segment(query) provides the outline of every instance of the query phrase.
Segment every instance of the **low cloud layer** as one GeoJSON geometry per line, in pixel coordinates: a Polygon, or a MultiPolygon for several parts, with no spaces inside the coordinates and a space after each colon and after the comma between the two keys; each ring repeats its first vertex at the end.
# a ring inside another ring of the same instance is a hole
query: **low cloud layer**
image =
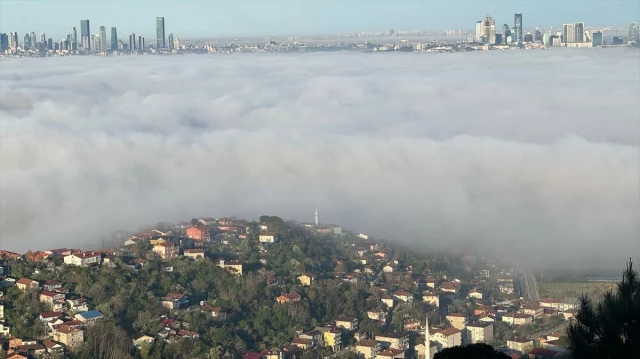
{"type": "Polygon", "coordinates": [[[639,52],[621,49],[558,50],[548,51],[516,51],[449,54],[361,54],[351,53],[270,55],[14,59],[0,59],[0,248],[20,251],[76,245],[90,247],[110,230],[158,222],[187,220],[195,216],[236,215],[251,219],[265,213],[309,222],[317,206],[323,223],[338,223],[373,235],[431,246],[468,243],[544,264],[572,265],[576,261],[617,267],[640,249],[640,85],[639,52]]]}

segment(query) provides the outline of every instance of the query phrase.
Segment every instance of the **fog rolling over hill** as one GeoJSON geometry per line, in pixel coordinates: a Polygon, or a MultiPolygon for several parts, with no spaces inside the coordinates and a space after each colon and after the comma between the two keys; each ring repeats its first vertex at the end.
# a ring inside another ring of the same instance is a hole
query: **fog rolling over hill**
{"type": "Polygon", "coordinates": [[[625,49],[556,50],[442,54],[360,54],[352,53],[269,55],[14,59],[0,60],[0,248],[18,250],[90,245],[107,231],[161,221],[188,220],[195,216],[236,215],[251,219],[267,213],[289,219],[312,220],[314,207],[319,209],[321,222],[339,224],[375,235],[430,246],[474,242],[480,247],[501,247],[499,252],[524,258],[538,265],[570,266],[611,265],[616,268],[639,250],[640,113],[639,52],[625,49]]]}

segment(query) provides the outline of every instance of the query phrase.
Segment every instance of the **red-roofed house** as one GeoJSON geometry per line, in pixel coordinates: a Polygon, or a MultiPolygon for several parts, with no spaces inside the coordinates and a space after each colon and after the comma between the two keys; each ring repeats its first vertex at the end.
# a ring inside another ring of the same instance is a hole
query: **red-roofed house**
{"type": "Polygon", "coordinates": [[[71,254],[64,257],[64,263],[68,265],[83,266],[87,266],[97,264],[99,264],[101,260],[101,256],[99,253],[91,251],[87,251],[83,252],[75,252],[71,254]]]}
{"type": "Polygon", "coordinates": [[[204,226],[199,226],[195,227],[186,228],[185,233],[187,237],[192,239],[196,242],[208,242],[210,239],[210,235],[208,227],[204,226]]]}
{"type": "Polygon", "coordinates": [[[283,294],[281,295],[276,298],[276,301],[281,304],[286,303],[290,303],[299,302],[301,299],[301,295],[295,292],[291,292],[293,293],[289,293],[283,294]]]}
{"type": "Polygon", "coordinates": [[[35,289],[39,288],[40,284],[36,281],[28,278],[19,278],[15,283],[16,287],[22,291],[26,291],[28,289],[35,289]]]}
{"type": "Polygon", "coordinates": [[[39,300],[44,303],[50,304],[54,311],[61,311],[65,302],[65,295],[62,293],[52,292],[47,290],[39,291],[39,300]]]}
{"type": "Polygon", "coordinates": [[[455,346],[459,346],[462,345],[462,332],[457,328],[453,327],[449,327],[436,333],[433,338],[440,343],[443,348],[447,348],[455,346]]]}
{"type": "Polygon", "coordinates": [[[553,358],[560,353],[557,352],[552,350],[541,348],[534,348],[527,353],[529,359],[546,359],[553,358]]]}

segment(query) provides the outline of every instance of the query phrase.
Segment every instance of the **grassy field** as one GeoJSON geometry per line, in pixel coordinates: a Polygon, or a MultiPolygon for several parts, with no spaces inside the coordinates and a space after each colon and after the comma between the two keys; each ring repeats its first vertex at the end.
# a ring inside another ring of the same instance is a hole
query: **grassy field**
{"type": "Polygon", "coordinates": [[[595,299],[599,298],[606,293],[609,288],[615,290],[617,284],[613,283],[598,283],[584,282],[582,283],[538,283],[538,289],[541,298],[551,297],[552,298],[559,298],[570,297],[579,298],[584,293],[595,299]]]}

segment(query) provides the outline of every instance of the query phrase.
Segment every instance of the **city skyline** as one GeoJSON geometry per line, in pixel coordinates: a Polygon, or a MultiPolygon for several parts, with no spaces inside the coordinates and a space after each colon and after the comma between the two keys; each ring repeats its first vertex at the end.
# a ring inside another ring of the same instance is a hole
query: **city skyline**
{"type": "Polygon", "coordinates": [[[1,1],[0,6],[0,32],[37,33],[45,32],[56,42],[68,33],[69,27],[80,27],[80,19],[89,19],[94,26],[89,28],[89,42],[91,33],[97,34],[100,26],[120,28],[125,33],[152,34],[157,33],[152,18],[170,16],[170,25],[164,34],[173,33],[183,38],[198,38],[236,36],[272,36],[385,31],[390,28],[437,30],[449,28],[470,30],[479,17],[490,14],[497,24],[507,23],[513,25],[513,13],[525,13],[524,28],[553,26],[559,27],[568,22],[581,21],[595,26],[622,25],[638,21],[637,15],[640,11],[640,3],[625,1],[593,2],[587,7],[576,8],[573,1],[554,2],[555,12],[547,12],[544,6],[532,1],[514,1],[507,4],[499,1],[491,1],[480,4],[467,1],[440,1],[424,3],[410,2],[375,2],[367,5],[368,16],[353,18],[352,13],[361,12],[362,3],[349,1],[340,3],[333,1],[319,3],[304,1],[289,2],[275,1],[231,3],[226,1],[212,3],[194,2],[181,2],[179,7],[169,2],[162,2],[152,8],[148,8],[148,1],[128,1],[128,9],[140,11],[117,12],[117,8],[101,7],[102,1],[83,2],[55,1],[40,4],[35,8],[29,5],[30,1],[1,1]],[[13,16],[28,10],[30,16],[25,18],[13,16]],[[254,12],[246,12],[249,3],[254,12]]]}

